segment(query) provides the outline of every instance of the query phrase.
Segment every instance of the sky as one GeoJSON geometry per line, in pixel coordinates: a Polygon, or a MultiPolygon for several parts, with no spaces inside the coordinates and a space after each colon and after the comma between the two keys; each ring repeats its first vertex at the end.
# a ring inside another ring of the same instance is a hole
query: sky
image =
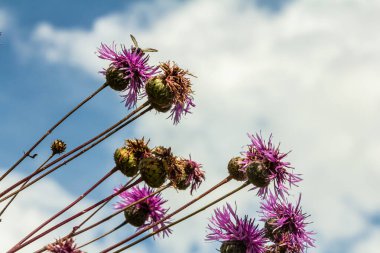
{"type": "MultiPolygon", "coordinates": [[[[380,245],[380,200],[378,196],[380,173],[380,95],[378,67],[380,63],[379,2],[374,0],[244,1],[199,1],[114,1],[109,2],[101,1],[84,1],[2,1],[0,5],[0,112],[2,119],[0,129],[0,170],[8,168],[54,123],[71,108],[101,85],[105,79],[97,72],[107,66],[107,62],[98,59],[95,53],[101,42],[131,44],[128,34],[134,34],[142,47],[157,48],[158,52],[150,55],[151,64],[173,60],[196,75],[193,80],[196,108],[175,127],[165,114],[150,113],[24,193],[5,214],[1,226],[0,249],[4,251],[37,225],[77,196],[113,167],[113,152],[128,138],[149,137],[151,145],[171,146],[175,154],[202,162],[207,177],[198,194],[227,176],[226,166],[230,158],[239,155],[249,141],[247,133],[261,132],[266,139],[272,132],[274,143],[280,143],[282,152],[290,152],[287,158],[304,179],[298,188],[292,189],[290,199],[295,200],[301,192],[303,210],[310,215],[310,228],[316,232],[316,248],[307,252],[338,253],[377,253],[380,245]]],[[[81,109],[51,135],[35,151],[39,155],[33,160],[28,158],[0,188],[31,171],[49,155],[49,145],[56,138],[64,139],[69,147],[74,147],[116,122],[128,113],[119,94],[107,88],[81,109]]],[[[130,251],[147,252],[215,252],[220,244],[204,242],[207,220],[213,212],[209,209],[194,218],[175,227],[173,235],[164,239],[150,240],[130,251]]],[[[243,190],[227,200],[237,204],[239,214],[257,218],[259,200],[254,191],[243,190]]],[[[114,176],[75,209],[79,209],[110,193],[113,187],[124,182],[124,178],[119,174],[114,176]]],[[[130,227],[88,248],[88,252],[97,252],[131,232],[130,227]]],[[[191,197],[186,193],[172,190],[164,193],[172,210],[191,197]]],[[[237,186],[237,182],[232,182],[191,210],[237,186]]],[[[62,235],[63,231],[44,238],[40,243],[21,252],[28,252],[62,235]]],[[[106,231],[112,223],[93,232],[91,236],[106,231]]],[[[78,242],[84,242],[86,238],[78,238],[78,242]]],[[[112,206],[103,212],[112,212],[112,206]]]]}

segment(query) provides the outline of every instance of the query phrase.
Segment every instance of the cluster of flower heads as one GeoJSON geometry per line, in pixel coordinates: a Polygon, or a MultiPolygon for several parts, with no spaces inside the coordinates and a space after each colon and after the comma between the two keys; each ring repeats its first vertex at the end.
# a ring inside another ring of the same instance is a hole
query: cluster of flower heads
{"type": "MultiPolygon", "coordinates": [[[[154,194],[153,196],[154,191],[152,188],[145,186],[140,188],[139,186],[136,186],[120,193],[119,196],[121,200],[113,206],[117,209],[125,209],[124,214],[127,222],[134,226],[138,227],[138,230],[142,229],[155,223],[162,219],[165,215],[169,209],[163,207],[163,204],[167,202],[167,200],[162,199],[161,194],[154,194]],[[144,198],[147,198],[136,205],[132,204],[144,198]]],[[[153,227],[153,231],[156,231],[168,225],[170,222],[165,221],[158,224],[153,227]]],[[[166,229],[162,231],[163,237],[167,236],[171,233],[171,229],[166,229]]],[[[115,188],[114,191],[117,192],[121,189],[119,188],[115,188]]],[[[157,234],[160,235],[161,232],[157,234]]]]}
{"type": "Polygon", "coordinates": [[[214,215],[210,220],[210,225],[208,225],[209,234],[206,236],[206,240],[212,240],[221,241],[222,245],[220,249],[221,253],[259,253],[263,252],[268,253],[302,253],[309,247],[314,247],[314,240],[311,236],[315,233],[306,230],[307,223],[305,219],[309,216],[302,212],[299,198],[295,206],[286,200],[286,196],[290,187],[302,180],[299,176],[289,171],[291,168],[289,162],[283,161],[288,153],[281,153],[278,146],[274,146],[272,142],[272,134],[267,142],[263,140],[262,136],[258,134],[254,135],[248,134],[251,142],[248,146],[248,150],[242,153],[244,157],[235,157],[231,159],[228,165],[228,171],[231,177],[239,181],[248,181],[253,184],[258,191],[258,195],[263,199],[260,212],[261,220],[264,224],[263,229],[258,229],[258,225],[254,225],[254,221],[245,217],[244,219],[238,218],[235,211],[228,204],[222,209],[216,209],[214,215]],[[273,183],[273,193],[270,187],[272,181],[273,183]]]}
{"type": "Polygon", "coordinates": [[[66,239],[59,239],[55,241],[57,242],[47,245],[45,249],[52,253],[85,253],[77,248],[75,242],[74,244],[74,239],[70,238],[66,239]]]}
{"type": "Polygon", "coordinates": [[[247,145],[248,149],[247,151],[242,152],[242,157],[236,157],[231,160],[228,167],[229,172],[232,177],[238,180],[244,180],[248,179],[255,186],[254,189],[258,189],[258,195],[264,198],[273,191],[274,195],[285,198],[285,194],[288,194],[289,187],[298,185],[296,184],[301,181],[301,179],[298,174],[294,174],[291,170],[290,163],[285,161],[284,160],[288,153],[282,153],[279,149],[279,145],[275,146],[272,142],[272,136],[271,134],[267,142],[262,138],[261,134],[252,135],[248,133],[251,143],[247,145]]]}
{"type": "Polygon", "coordinates": [[[148,147],[148,141],[146,142],[143,137],[142,139],[127,140],[125,145],[122,147],[115,150],[114,157],[116,168],[118,169],[124,174],[129,177],[135,176],[139,172],[141,177],[148,186],[155,188],[162,186],[168,179],[174,187],[180,190],[184,190],[191,186],[191,194],[198,188],[205,179],[205,174],[201,165],[191,159],[187,159],[175,156],[170,150],[172,149],[159,146],[152,149],[148,147]]]}
{"type": "Polygon", "coordinates": [[[105,75],[107,84],[112,88],[118,91],[122,91],[126,107],[129,109],[136,105],[137,100],[147,96],[150,103],[153,108],[160,112],[165,112],[171,110],[170,116],[173,120],[175,124],[179,123],[182,116],[190,112],[191,108],[195,106],[192,94],[193,94],[189,77],[191,75],[188,71],[181,68],[174,62],[169,61],[162,63],[158,66],[151,66],[148,64],[149,56],[145,53],[153,50],[146,50],[139,48],[135,39],[131,36],[135,45],[128,49],[123,44],[118,52],[115,43],[110,46],[102,43],[98,51],[99,58],[111,61],[110,66],[100,72],[105,75]]]}

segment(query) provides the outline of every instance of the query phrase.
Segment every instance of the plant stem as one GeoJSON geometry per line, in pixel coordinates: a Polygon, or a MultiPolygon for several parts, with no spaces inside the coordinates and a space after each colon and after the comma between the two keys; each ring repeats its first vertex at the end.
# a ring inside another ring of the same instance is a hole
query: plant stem
{"type": "Polygon", "coordinates": [[[106,87],[109,85],[105,83],[103,85],[99,87],[96,91],[89,96],[80,103],[73,109],[69,112],[62,118],[44,134],[27,152],[25,152],[23,156],[13,165],[0,177],[0,182],[10,173],[27,157],[28,157],[33,150],[49,135],[62,123],[72,114],[101,91],[106,87]]]}
{"type": "MultiPolygon", "coordinates": [[[[67,238],[76,236],[85,232],[109,220],[114,217],[120,213],[125,211],[126,209],[139,203],[154,195],[155,195],[170,187],[173,184],[169,183],[167,185],[163,186],[147,196],[136,201],[123,208],[101,220],[97,222],[78,231],[74,231],[76,227],[80,227],[82,224],[78,226],[74,227],[72,232],[64,237],[63,238],[63,239],[67,239],[67,238]]],[[[39,250],[34,253],[40,253],[45,251],[47,247],[44,247],[39,250]]]]}
{"type": "Polygon", "coordinates": [[[131,185],[127,185],[127,184],[114,193],[96,203],[91,206],[72,216],[59,223],[47,230],[26,241],[22,244],[20,242],[18,243],[8,251],[6,252],[11,253],[12,253],[17,251],[23,248],[33,242],[41,238],[47,234],[51,232],[73,220],[83,215],[112,198],[116,196],[127,189],[134,186],[142,181],[141,178],[140,178],[131,185]]]}
{"type": "MultiPolygon", "coordinates": [[[[95,142],[87,147],[82,150],[73,156],[64,161],[55,167],[51,169],[36,179],[26,185],[24,189],[28,187],[59,168],[64,165],[86,152],[95,146],[115,133],[144,114],[153,108],[150,106],[136,116],[130,119],[123,124],[118,127],[114,129],[115,125],[92,139],[76,148],[75,151],[82,148],[90,143],[95,142]],[[109,133],[101,138],[100,137],[108,132],[109,133]],[[96,142],[93,141],[97,140],[96,142]]],[[[61,160],[69,154],[66,154],[66,156],[62,156],[44,167],[38,172],[33,173],[27,177],[19,181],[5,190],[0,194],[0,197],[4,196],[7,193],[19,185],[28,180],[38,173],[43,171],[57,161],[61,160]]],[[[144,104],[131,113],[125,118],[123,120],[130,118],[133,114],[147,105],[145,102],[144,104]]],[[[18,192],[18,190],[0,199],[0,202],[4,201],[18,192]]],[[[73,150],[68,153],[72,153],[73,150]]]]}
{"type": "Polygon", "coordinates": [[[123,221],[121,224],[112,229],[106,233],[88,242],[77,247],[78,249],[88,245],[100,239],[105,237],[110,234],[116,231],[125,225],[128,224],[126,221],[123,221]]]}
{"type": "Polygon", "coordinates": [[[179,208],[170,214],[166,216],[162,219],[148,226],[127,238],[111,246],[100,252],[101,253],[109,252],[111,250],[133,239],[146,231],[159,224],[172,217],[173,216],[186,208],[199,200],[205,196],[228,182],[232,179],[229,175],[228,177],[224,179],[220,182],[202,194],[192,200],[179,208]]]}
{"type": "Polygon", "coordinates": [[[192,213],[168,225],[164,227],[163,227],[156,231],[149,234],[130,244],[118,250],[113,252],[114,253],[119,253],[143,241],[152,236],[181,222],[205,210],[211,206],[226,198],[249,185],[250,184],[249,182],[245,182],[244,184],[239,187],[217,199],[216,200],[211,202],[203,207],[192,213]]]}
{"type": "Polygon", "coordinates": [[[117,171],[116,167],[112,169],[109,172],[99,180],[86,191],[75,200],[67,206],[60,211],[44,222],[20,241],[18,244],[22,244],[24,242],[44,227],[52,221],[61,215],[75,205],[90,193],[98,186],[117,171]]]}
{"type": "MultiPolygon", "coordinates": [[[[1,211],[0,213],[0,217],[4,214],[4,213],[10,205],[15,199],[17,196],[19,192],[17,192],[6,205],[1,211]]],[[[40,165],[38,169],[36,171],[40,170],[55,154],[56,153],[52,153],[44,163],[40,165]]],[[[24,186],[29,182],[27,181],[25,181],[21,187],[20,190],[22,190],[24,186]]],[[[1,222],[1,218],[0,219],[1,222]]]]}

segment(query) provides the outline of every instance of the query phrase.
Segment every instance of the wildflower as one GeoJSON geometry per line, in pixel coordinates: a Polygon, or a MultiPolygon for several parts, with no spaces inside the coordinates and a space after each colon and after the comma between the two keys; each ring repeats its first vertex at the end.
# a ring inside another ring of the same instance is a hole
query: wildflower
{"type": "Polygon", "coordinates": [[[236,213],[228,203],[223,209],[216,209],[214,212],[214,216],[210,219],[210,223],[207,228],[211,232],[206,236],[206,240],[211,241],[213,240],[223,242],[220,249],[221,253],[227,253],[231,252],[242,253],[265,253],[265,245],[266,241],[263,230],[258,229],[258,226],[254,224],[254,219],[248,219],[248,215],[243,218],[239,218],[236,213]]]}
{"type": "Polygon", "coordinates": [[[84,252],[76,248],[76,244],[75,244],[73,239],[71,238],[67,238],[69,239],[59,239],[55,241],[57,242],[47,245],[45,249],[52,253],[82,253],[84,252]]]}
{"type": "Polygon", "coordinates": [[[65,152],[66,148],[66,144],[61,140],[57,139],[56,141],[55,139],[51,146],[51,150],[54,155],[56,154],[60,154],[64,152],[65,152]]]}
{"type": "Polygon", "coordinates": [[[252,143],[248,145],[248,151],[243,152],[244,157],[242,162],[244,170],[246,170],[249,181],[255,185],[255,188],[260,188],[257,194],[264,197],[268,194],[269,188],[269,183],[273,181],[273,189],[275,194],[284,198],[284,193],[288,193],[288,188],[285,183],[288,183],[290,187],[301,181],[299,175],[289,172],[290,167],[290,163],[282,160],[287,156],[287,153],[280,153],[279,146],[275,147],[272,142],[272,136],[271,134],[267,143],[262,139],[261,135],[255,135],[248,134],[248,135],[252,143]]]}
{"type": "Polygon", "coordinates": [[[155,188],[159,187],[166,181],[167,177],[167,163],[163,160],[160,159],[156,157],[151,157],[149,158],[145,158],[140,161],[139,166],[140,173],[141,177],[145,182],[145,183],[151,187],[155,188]]]}
{"type": "Polygon", "coordinates": [[[112,61],[108,69],[101,71],[106,77],[106,81],[110,87],[118,91],[124,91],[127,93],[123,96],[125,100],[125,106],[129,109],[135,106],[142,87],[144,87],[144,83],[150,78],[157,73],[158,67],[149,66],[148,63],[149,57],[141,50],[136,50],[135,46],[128,49],[123,45],[121,45],[121,51],[117,51],[115,43],[109,46],[102,43],[98,50],[99,58],[112,61]]]}
{"type": "Polygon", "coordinates": [[[163,73],[149,80],[146,86],[146,93],[151,104],[156,110],[165,112],[171,109],[170,117],[174,120],[174,124],[178,124],[183,114],[190,113],[191,108],[195,106],[192,95],[193,93],[190,80],[187,76],[191,75],[188,71],[180,68],[176,63],[168,61],[159,65],[163,73]]]}
{"type": "Polygon", "coordinates": [[[175,163],[174,170],[169,177],[172,181],[177,189],[184,190],[191,186],[191,190],[190,193],[192,194],[194,190],[198,189],[201,184],[205,179],[205,172],[201,169],[202,165],[191,159],[191,156],[190,159],[184,159],[182,158],[176,159],[175,163]]]}
{"type": "Polygon", "coordinates": [[[261,221],[265,221],[265,231],[267,238],[274,242],[279,248],[288,250],[287,252],[304,252],[307,247],[314,247],[313,243],[314,239],[310,237],[315,233],[306,230],[306,225],[309,224],[305,221],[308,216],[303,212],[300,206],[301,194],[295,206],[285,200],[278,199],[274,194],[270,194],[266,202],[261,204],[261,211],[262,217],[261,221]]]}
{"type": "Polygon", "coordinates": [[[242,170],[242,160],[244,160],[240,157],[235,157],[231,159],[230,160],[228,164],[228,171],[231,177],[236,180],[239,181],[243,181],[247,180],[246,170],[242,170]]]}
{"type": "Polygon", "coordinates": [[[138,164],[136,159],[133,153],[125,147],[120,147],[122,148],[117,148],[114,153],[114,159],[116,166],[116,168],[122,172],[122,173],[128,177],[132,177],[136,175],[138,171],[138,164]]]}
{"type": "MultiPolygon", "coordinates": [[[[128,208],[124,211],[124,213],[127,222],[134,226],[138,227],[138,230],[142,229],[160,220],[164,217],[168,210],[162,206],[168,201],[162,199],[161,194],[156,194],[135,205],[128,208]]],[[[146,186],[140,188],[138,185],[132,188],[119,194],[121,201],[116,203],[114,206],[117,209],[123,209],[129,205],[153,193],[153,189],[146,186]]],[[[153,231],[156,231],[165,226],[169,224],[169,222],[165,221],[160,223],[153,227],[153,231]]],[[[171,233],[171,229],[166,229],[162,231],[163,237],[167,236],[171,233]]],[[[114,191],[117,191],[121,188],[115,188],[114,191]]]]}

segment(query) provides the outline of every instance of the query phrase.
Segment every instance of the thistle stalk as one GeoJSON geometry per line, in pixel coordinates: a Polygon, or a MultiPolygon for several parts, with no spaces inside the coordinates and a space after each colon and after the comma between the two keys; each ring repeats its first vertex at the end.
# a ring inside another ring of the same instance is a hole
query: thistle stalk
{"type": "MultiPolygon", "coordinates": [[[[3,196],[19,185],[23,183],[31,178],[37,174],[43,171],[58,161],[62,160],[63,158],[72,153],[73,150],[52,162],[44,167],[39,171],[35,172],[21,180],[9,187],[0,194],[1,200],[0,198],[0,202],[1,202],[9,198],[18,192],[28,187],[56,170],[89,150],[118,131],[126,126],[153,108],[149,107],[143,111],[136,116],[130,119],[115,129],[116,124],[102,133],[92,139],[74,149],[76,151],[82,148],[91,143],[94,143],[89,146],[85,148],[73,156],[64,161],[55,167],[51,169],[39,177],[26,185],[22,188],[4,197],[3,196]],[[105,136],[102,135],[106,134],[105,136]],[[102,138],[99,137],[103,136],[102,138]]],[[[133,112],[127,116],[124,120],[131,117],[136,112],[149,104],[145,103],[133,112]]]]}
{"type": "Polygon", "coordinates": [[[80,103],[73,109],[62,118],[44,134],[27,152],[25,152],[23,156],[13,165],[0,177],[0,182],[18,166],[26,157],[30,156],[31,152],[49,135],[62,123],[71,115],[82,106],[96,95],[106,87],[109,85],[105,82],[103,85],[99,87],[96,91],[89,96],[80,103]]]}
{"type": "Polygon", "coordinates": [[[244,188],[250,184],[249,182],[245,182],[244,184],[237,188],[224,195],[201,208],[178,220],[147,235],[128,245],[120,249],[113,252],[114,253],[119,253],[143,241],[151,237],[160,232],[173,226],[203,211],[215,204],[228,197],[244,188]]]}
{"type": "Polygon", "coordinates": [[[100,253],[105,253],[110,251],[131,240],[135,238],[143,233],[148,230],[152,228],[158,224],[164,222],[164,221],[169,219],[176,214],[180,212],[189,206],[201,199],[205,196],[231,180],[233,178],[230,176],[228,176],[220,182],[202,194],[185,204],[173,212],[166,216],[162,219],[142,229],[138,232],[119,242],[101,251],[100,253]]]}

